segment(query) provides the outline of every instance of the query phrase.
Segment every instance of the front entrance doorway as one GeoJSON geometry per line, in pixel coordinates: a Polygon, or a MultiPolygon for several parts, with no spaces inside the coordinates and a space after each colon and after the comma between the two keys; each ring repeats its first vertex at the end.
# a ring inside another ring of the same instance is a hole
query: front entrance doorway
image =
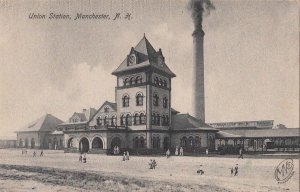
{"type": "Polygon", "coordinates": [[[79,146],[79,151],[82,153],[87,153],[89,150],[89,142],[87,138],[84,137],[80,139],[79,146]]]}

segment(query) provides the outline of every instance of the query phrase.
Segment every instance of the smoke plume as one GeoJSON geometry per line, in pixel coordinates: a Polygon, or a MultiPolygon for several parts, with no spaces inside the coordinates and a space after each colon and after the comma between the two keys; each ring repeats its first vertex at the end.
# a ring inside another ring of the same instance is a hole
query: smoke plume
{"type": "Polygon", "coordinates": [[[214,5],[213,4],[210,0],[190,0],[189,7],[189,8],[192,12],[192,16],[194,23],[195,27],[195,31],[200,30],[201,30],[202,26],[202,21],[204,13],[208,15],[210,12],[210,11],[215,9],[214,5]]]}

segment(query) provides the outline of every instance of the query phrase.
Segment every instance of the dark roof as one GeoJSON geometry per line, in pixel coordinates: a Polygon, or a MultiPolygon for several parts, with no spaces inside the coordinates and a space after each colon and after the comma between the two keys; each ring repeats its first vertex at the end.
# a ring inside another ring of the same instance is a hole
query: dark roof
{"type": "Polygon", "coordinates": [[[193,130],[205,128],[203,129],[207,130],[205,129],[214,130],[218,130],[213,128],[212,128],[207,124],[204,123],[200,120],[188,114],[177,114],[172,116],[172,126],[173,130],[181,130],[185,129],[186,130],[188,129],[193,130]]]}
{"type": "Polygon", "coordinates": [[[129,71],[146,67],[149,67],[155,70],[165,73],[171,77],[175,77],[176,76],[169,68],[165,63],[162,65],[158,65],[157,61],[157,57],[160,55],[162,56],[161,48],[159,51],[156,51],[150,43],[145,36],[141,39],[141,40],[136,46],[136,47],[131,49],[130,54],[135,54],[137,58],[137,64],[132,65],[128,66],[127,57],[125,59],[119,66],[112,74],[114,75],[118,75],[120,73],[127,71],[129,71]]]}
{"type": "Polygon", "coordinates": [[[19,131],[16,132],[23,132],[40,131],[53,131],[55,130],[57,125],[62,123],[63,121],[54,116],[50,114],[47,114],[30,123],[26,126],[24,127],[19,131]]]}
{"type": "Polygon", "coordinates": [[[180,112],[172,108],[171,109],[171,113],[172,115],[176,115],[176,114],[180,113],[180,112]]]}
{"type": "MultiPolygon", "coordinates": [[[[260,129],[242,130],[222,130],[222,132],[224,132],[228,135],[224,135],[220,134],[220,138],[229,138],[239,136],[239,137],[250,138],[259,138],[278,137],[300,137],[300,129],[298,128],[287,128],[285,129],[260,129]]],[[[220,133],[221,131],[217,132],[220,133]]]]}

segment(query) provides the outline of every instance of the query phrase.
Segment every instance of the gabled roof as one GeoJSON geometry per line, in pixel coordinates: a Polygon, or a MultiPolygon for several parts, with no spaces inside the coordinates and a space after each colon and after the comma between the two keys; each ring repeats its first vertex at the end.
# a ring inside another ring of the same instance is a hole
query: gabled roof
{"type": "Polygon", "coordinates": [[[72,116],[69,119],[70,122],[71,120],[74,116],[78,116],[79,117],[81,122],[90,120],[95,114],[97,110],[93,108],[90,107],[89,109],[83,109],[83,112],[79,113],[78,112],[74,112],[72,116]]]}
{"type": "Polygon", "coordinates": [[[62,123],[63,121],[54,116],[50,114],[47,114],[30,123],[26,126],[24,127],[19,131],[16,132],[23,132],[40,131],[53,131],[55,130],[57,125],[62,123]]]}
{"type": "Polygon", "coordinates": [[[106,101],[101,105],[101,106],[93,115],[89,120],[88,122],[89,122],[95,117],[93,116],[97,116],[96,115],[104,106],[109,105],[116,113],[117,111],[117,104],[112,102],[106,101]]]}
{"type": "Polygon", "coordinates": [[[203,128],[207,129],[208,128],[212,130],[217,130],[213,128],[207,124],[204,123],[200,120],[188,114],[177,114],[172,116],[172,127],[174,130],[191,129],[199,129],[203,128]]]}
{"type": "Polygon", "coordinates": [[[135,54],[137,58],[137,64],[131,65],[128,66],[127,56],[124,60],[115,71],[113,71],[112,75],[117,75],[120,73],[137,69],[148,67],[153,69],[157,71],[163,72],[171,77],[175,77],[176,76],[169,68],[165,63],[161,65],[158,65],[157,60],[158,55],[163,56],[160,48],[159,51],[156,51],[145,36],[144,36],[136,46],[135,48],[131,48],[130,54],[135,54]]]}

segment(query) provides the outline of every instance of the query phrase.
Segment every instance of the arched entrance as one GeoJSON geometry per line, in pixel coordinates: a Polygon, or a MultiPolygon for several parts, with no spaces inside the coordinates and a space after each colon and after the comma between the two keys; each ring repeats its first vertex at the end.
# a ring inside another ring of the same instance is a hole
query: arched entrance
{"type": "Polygon", "coordinates": [[[87,153],[89,150],[89,142],[87,138],[83,137],[83,139],[82,137],[79,143],[79,151],[82,153],[87,153]]]}
{"type": "Polygon", "coordinates": [[[170,142],[169,141],[169,137],[165,137],[163,142],[163,146],[165,150],[169,149],[170,148],[169,144],[170,142]]]}
{"type": "Polygon", "coordinates": [[[95,149],[103,149],[103,144],[102,140],[98,137],[95,137],[92,142],[92,148],[95,149]]]}
{"type": "Polygon", "coordinates": [[[23,142],[21,138],[19,141],[19,147],[23,147],[23,142]]]}
{"type": "Polygon", "coordinates": [[[73,138],[70,138],[67,143],[67,148],[73,148],[74,147],[73,142],[73,138]]]}
{"type": "Polygon", "coordinates": [[[31,140],[31,148],[34,148],[35,146],[35,141],[33,137],[31,140]]]}
{"type": "Polygon", "coordinates": [[[115,146],[119,146],[117,147],[121,148],[121,139],[118,137],[116,137],[112,139],[111,144],[111,148],[112,150],[115,146]]]}

